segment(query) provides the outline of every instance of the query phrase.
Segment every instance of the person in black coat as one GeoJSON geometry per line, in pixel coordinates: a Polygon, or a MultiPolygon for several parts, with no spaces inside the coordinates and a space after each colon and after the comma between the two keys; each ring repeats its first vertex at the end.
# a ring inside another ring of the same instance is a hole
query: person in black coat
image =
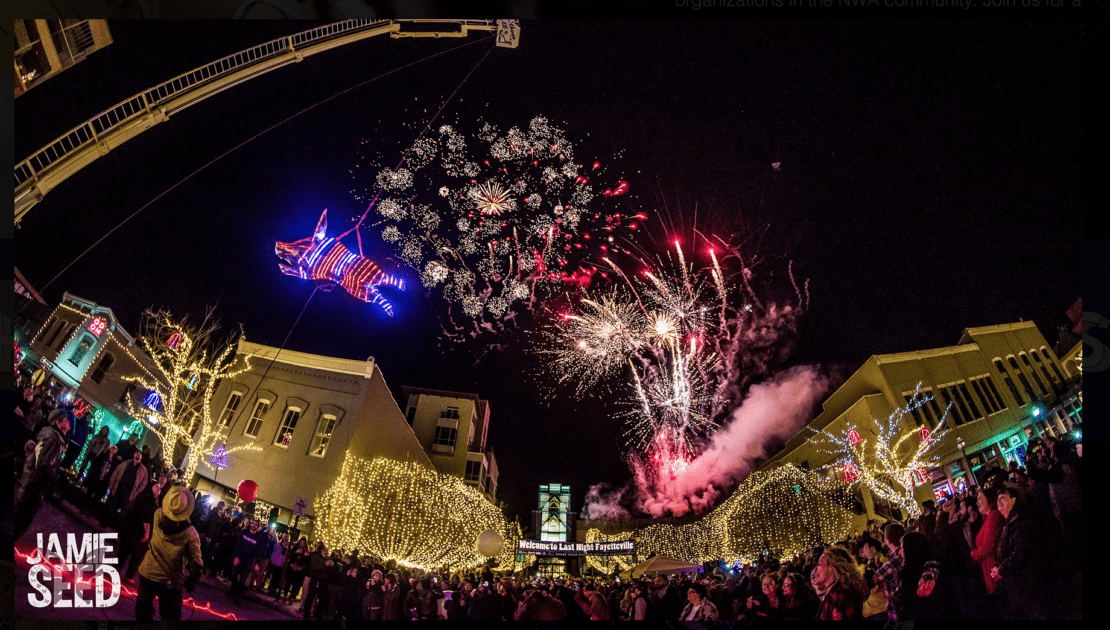
{"type": "Polygon", "coordinates": [[[241,530],[235,542],[232,564],[232,583],[229,594],[234,604],[239,605],[241,596],[244,589],[244,582],[253,570],[254,566],[264,558],[269,536],[267,531],[262,529],[261,524],[257,519],[252,519],[247,530],[241,530]]]}
{"type": "Polygon", "coordinates": [[[668,583],[664,577],[660,576],[655,576],[654,581],[655,591],[650,595],[655,598],[656,607],[662,620],[677,620],[685,606],[684,601],[677,588],[672,584],[668,583]]]}
{"type": "Polygon", "coordinates": [[[478,587],[477,592],[471,603],[470,612],[470,619],[473,621],[501,621],[501,598],[496,593],[492,593],[489,588],[483,585],[478,587]]]}
{"type": "Polygon", "coordinates": [[[999,492],[997,502],[998,509],[1006,520],[997,548],[997,563],[991,571],[992,576],[1000,580],[999,584],[1005,604],[1002,609],[1010,620],[1045,619],[1046,608],[1043,598],[1046,568],[1041,553],[1043,542],[1039,522],[1030,514],[1021,489],[1008,483],[999,492]]]}
{"type": "Polygon", "coordinates": [[[147,551],[151,537],[154,514],[162,503],[158,499],[161,492],[160,484],[156,483],[144,491],[131,503],[123,520],[123,527],[120,532],[120,553],[117,562],[124,580],[132,580],[147,551]]]}

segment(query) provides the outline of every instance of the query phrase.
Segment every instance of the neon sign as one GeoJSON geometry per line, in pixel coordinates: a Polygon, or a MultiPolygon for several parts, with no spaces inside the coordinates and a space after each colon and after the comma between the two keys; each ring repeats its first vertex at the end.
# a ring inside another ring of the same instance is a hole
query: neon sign
{"type": "Polygon", "coordinates": [[[106,330],[107,323],[105,319],[99,317],[94,319],[89,323],[88,330],[98,337],[106,330]]]}

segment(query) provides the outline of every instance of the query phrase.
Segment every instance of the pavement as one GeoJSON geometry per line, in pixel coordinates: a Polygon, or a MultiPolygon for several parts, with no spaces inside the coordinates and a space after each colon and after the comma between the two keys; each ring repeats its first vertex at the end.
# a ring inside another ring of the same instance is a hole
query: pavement
{"type": "MultiPolygon", "coordinates": [[[[58,607],[34,608],[29,602],[29,597],[39,597],[28,581],[29,564],[26,556],[36,548],[36,534],[60,533],[64,546],[65,534],[99,533],[113,530],[104,528],[67,501],[46,500],[25,536],[16,541],[15,620],[135,620],[135,582],[123,581],[123,594],[114,606],[106,608],[86,608],[58,607]]],[[[181,620],[284,620],[299,618],[294,611],[297,605],[287,606],[259,593],[251,592],[243,593],[241,606],[236,606],[226,594],[231,585],[228,581],[206,576],[193,594],[185,591],[181,620]]],[[[72,591],[62,598],[72,601],[72,591]]],[[[158,620],[156,601],[155,620],[158,620]]]]}

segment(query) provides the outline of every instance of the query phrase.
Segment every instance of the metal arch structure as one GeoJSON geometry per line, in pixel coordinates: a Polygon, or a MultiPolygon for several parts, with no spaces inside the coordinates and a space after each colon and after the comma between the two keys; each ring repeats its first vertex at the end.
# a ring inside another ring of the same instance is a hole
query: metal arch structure
{"type": "Polygon", "coordinates": [[[14,198],[16,227],[28,211],[61,182],[118,146],[185,109],[223,91],[278,68],[303,61],[307,57],[368,38],[387,34],[392,38],[464,38],[472,31],[495,31],[497,47],[517,48],[521,29],[518,20],[360,20],[354,19],[331,23],[267,42],[217,60],[159,84],[129,98],[87,120],[15,165],[14,170],[15,181],[14,198]]]}

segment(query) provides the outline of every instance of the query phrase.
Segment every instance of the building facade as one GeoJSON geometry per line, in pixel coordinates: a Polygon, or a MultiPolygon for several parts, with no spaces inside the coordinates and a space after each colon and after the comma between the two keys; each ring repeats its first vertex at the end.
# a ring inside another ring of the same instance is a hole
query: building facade
{"type": "MultiPolygon", "coordinates": [[[[826,452],[816,431],[826,431],[836,436],[854,427],[867,428],[907,405],[919,387],[932,400],[904,417],[905,430],[934,429],[949,409],[946,438],[939,444],[940,465],[930,471],[916,491],[917,500],[941,499],[969,485],[982,483],[986,471],[995,466],[1006,468],[1012,460],[1023,466],[1029,440],[1044,435],[1058,436],[1077,429],[1082,422],[1081,381],[1067,373],[1032,321],[966,329],[957,345],[930,350],[873,356],[823,403],[823,411],[777,453],[759,466],[761,470],[789,463],[813,470],[833,462],[836,456],[826,452]]],[[[870,515],[890,515],[890,506],[878,505],[864,487],[858,497],[870,515]]]]}
{"type": "MultiPolygon", "coordinates": [[[[570,486],[560,484],[544,484],[539,487],[538,508],[533,513],[533,530],[539,541],[574,541],[574,514],[571,510],[570,486]]],[[[544,577],[556,577],[570,572],[575,559],[550,556],[539,556],[537,560],[537,572],[544,577]]]]}
{"type": "Polygon", "coordinates": [[[14,23],[15,46],[14,59],[15,78],[14,93],[16,97],[49,78],[83,60],[87,55],[112,43],[112,37],[106,20],[90,20],[74,19],[48,20],[16,19],[14,23]]]}
{"type": "Polygon", "coordinates": [[[42,369],[66,395],[80,397],[94,409],[98,423],[108,426],[113,443],[134,433],[140,434],[140,445],[148,445],[154,453],[160,452],[161,446],[156,436],[146,434],[140,421],[130,416],[127,404],[127,396],[144,394],[118,377],[143,375],[151,379],[157,379],[155,365],[131,335],[122,327],[111,309],[67,292],[61,302],[39,328],[26,347],[27,360],[42,369]]]}
{"type": "Polygon", "coordinates": [[[402,387],[406,410],[405,419],[438,471],[463,478],[465,482],[479,490],[492,502],[496,502],[498,471],[493,451],[487,448],[486,441],[489,427],[490,409],[488,401],[482,400],[475,394],[410,387],[402,387]]]}
{"type": "Polygon", "coordinates": [[[220,383],[212,399],[212,416],[224,435],[222,443],[228,452],[238,446],[253,445],[259,450],[237,451],[226,455],[226,467],[217,468],[210,461],[200,463],[197,489],[233,505],[237,501],[234,490],[241,480],[250,479],[258,484],[259,511],[255,513],[265,520],[271,508],[278,508],[276,522],[297,527],[301,532],[310,534],[314,499],[332,486],[340,474],[347,453],[362,458],[386,457],[397,460],[432,463],[394,400],[374,358],[358,361],[303,353],[240,341],[238,355],[251,354],[251,369],[220,383]],[[308,500],[306,519],[295,519],[293,512],[298,497],[308,500]]]}

